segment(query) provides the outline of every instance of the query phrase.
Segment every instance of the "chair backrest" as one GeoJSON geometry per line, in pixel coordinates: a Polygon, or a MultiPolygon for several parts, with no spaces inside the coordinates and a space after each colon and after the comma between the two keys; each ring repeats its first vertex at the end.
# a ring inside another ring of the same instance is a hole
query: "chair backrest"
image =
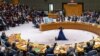
{"type": "Polygon", "coordinates": [[[54,54],[48,54],[45,56],[54,56],[54,54]]]}
{"type": "Polygon", "coordinates": [[[29,55],[30,56],[36,56],[32,53],[28,53],[29,55]]]}
{"type": "Polygon", "coordinates": [[[93,51],[89,51],[87,54],[87,56],[98,56],[98,54],[96,50],[91,50],[93,51]]]}
{"type": "Polygon", "coordinates": [[[31,53],[30,56],[35,56],[35,55],[31,53]]]}

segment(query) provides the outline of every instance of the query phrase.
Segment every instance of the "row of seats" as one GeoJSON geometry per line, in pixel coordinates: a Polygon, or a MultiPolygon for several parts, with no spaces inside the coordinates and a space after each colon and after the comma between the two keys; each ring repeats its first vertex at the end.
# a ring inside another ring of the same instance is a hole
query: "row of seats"
{"type": "MultiPolygon", "coordinates": [[[[20,34],[12,34],[9,38],[9,42],[12,43],[14,42],[12,41],[17,41],[17,47],[22,50],[26,50],[25,47],[26,49],[25,45],[26,47],[27,41],[21,39],[20,34]],[[22,48],[22,46],[23,46],[23,47],[22,48]]],[[[62,53],[66,53],[70,46],[73,47],[72,45],[66,45],[68,44],[61,46],[62,45],[57,45],[54,51],[56,54],[62,53]],[[57,49],[58,49],[58,50],[57,51],[57,49]]],[[[31,43],[29,44],[33,46],[33,48],[37,48],[39,50],[37,52],[41,53],[45,53],[46,47],[48,45],[42,44],[37,44],[39,43],[35,44],[37,43],[31,43]]],[[[77,46],[76,51],[79,52],[85,52],[84,47],[82,47],[87,45],[87,43],[85,42],[81,42],[83,43],[77,43],[77,46]]],[[[94,49],[96,49],[100,48],[100,38],[98,37],[99,38],[94,38],[95,42],[94,49]],[[99,42],[99,43],[98,44],[98,42],[99,42]]],[[[92,50],[91,52],[95,52],[93,51],[98,52],[96,50],[92,50]]],[[[50,55],[56,55],[54,54],[47,54],[50,55]]],[[[90,55],[86,53],[85,53],[85,55],[90,55]]],[[[89,41],[92,42],[94,40],[89,41]]],[[[89,53],[90,53],[90,52],[89,51],[89,53]]]]}

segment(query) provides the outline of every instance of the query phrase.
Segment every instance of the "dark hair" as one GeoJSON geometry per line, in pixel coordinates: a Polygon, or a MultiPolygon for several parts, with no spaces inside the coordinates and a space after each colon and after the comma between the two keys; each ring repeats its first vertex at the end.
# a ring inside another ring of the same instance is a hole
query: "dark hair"
{"type": "Polygon", "coordinates": [[[90,42],[87,42],[87,46],[90,46],[90,42]]]}
{"type": "Polygon", "coordinates": [[[46,47],[47,49],[51,47],[49,46],[48,44],[46,47]]]}

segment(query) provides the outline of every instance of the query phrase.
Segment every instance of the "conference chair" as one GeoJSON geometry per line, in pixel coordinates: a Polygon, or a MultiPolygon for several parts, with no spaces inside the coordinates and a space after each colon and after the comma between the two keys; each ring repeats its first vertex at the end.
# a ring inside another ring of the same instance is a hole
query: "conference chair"
{"type": "Polygon", "coordinates": [[[56,56],[53,54],[48,54],[45,56],[56,56]]]}
{"type": "Polygon", "coordinates": [[[96,50],[92,50],[88,52],[86,56],[98,56],[98,54],[96,50]]]}

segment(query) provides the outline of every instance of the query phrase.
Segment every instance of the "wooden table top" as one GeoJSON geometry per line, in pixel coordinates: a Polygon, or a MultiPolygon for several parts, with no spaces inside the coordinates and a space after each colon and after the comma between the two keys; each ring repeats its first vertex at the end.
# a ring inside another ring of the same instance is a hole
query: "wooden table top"
{"type": "Polygon", "coordinates": [[[83,30],[87,31],[92,32],[100,36],[100,26],[99,28],[100,25],[92,24],[87,23],[75,22],[58,22],[56,23],[50,23],[44,24],[40,24],[40,31],[45,31],[50,30],[59,29],[61,27],[65,29],[74,29],[83,30]]]}

